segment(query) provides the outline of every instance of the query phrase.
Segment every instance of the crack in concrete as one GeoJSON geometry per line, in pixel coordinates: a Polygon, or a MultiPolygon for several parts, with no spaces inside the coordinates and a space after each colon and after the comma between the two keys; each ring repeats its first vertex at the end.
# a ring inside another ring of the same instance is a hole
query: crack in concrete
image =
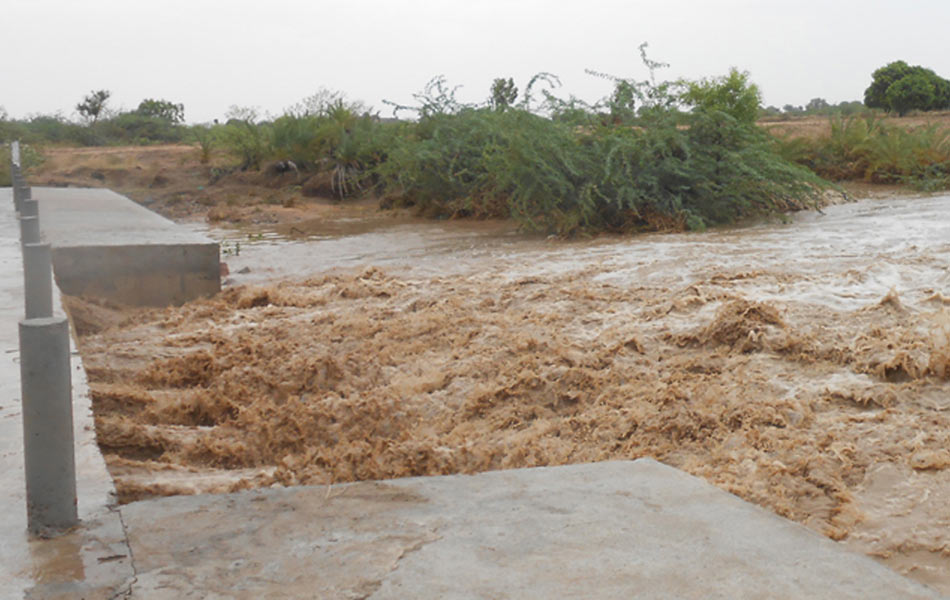
{"type": "Polygon", "coordinates": [[[117,514],[123,533],[124,543],[128,552],[130,566],[132,570],[132,577],[128,579],[123,588],[114,593],[109,600],[116,600],[122,598],[128,599],[132,597],[134,585],[137,583],[138,575],[134,553],[129,540],[128,529],[121,511],[117,506],[110,506],[109,510],[117,514]]]}
{"type": "Polygon", "coordinates": [[[365,595],[357,598],[357,600],[370,600],[379,590],[386,579],[398,569],[403,559],[408,555],[419,551],[424,547],[430,544],[441,540],[442,536],[436,534],[437,529],[429,532],[429,536],[416,541],[413,545],[403,548],[390,567],[388,572],[382,577],[371,582],[366,582],[373,588],[365,595]]]}

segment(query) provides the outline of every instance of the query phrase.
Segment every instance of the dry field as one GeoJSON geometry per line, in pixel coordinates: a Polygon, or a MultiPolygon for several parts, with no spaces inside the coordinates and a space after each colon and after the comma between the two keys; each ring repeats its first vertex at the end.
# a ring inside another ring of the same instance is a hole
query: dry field
{"type": "MultiPolygon", "coordinates": [[[[830,130],[829,117],[798,117],[789,119],[777,118],[762,119],[759,124],[776,135],[786,135],[792,137],[808,137],[813,138],[828,134],[830,130]]],[[[932,125],[950,128],[950,111],[935,111],[930,113],[913,114],[903,117],[890,116],[883,118],[885,122],[895,124],[908,129],[932,125]]]]}

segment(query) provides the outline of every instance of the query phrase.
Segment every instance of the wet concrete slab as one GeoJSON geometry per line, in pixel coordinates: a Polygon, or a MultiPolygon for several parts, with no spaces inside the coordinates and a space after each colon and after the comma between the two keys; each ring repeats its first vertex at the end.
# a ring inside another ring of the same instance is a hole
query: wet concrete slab
{"type": "Polygon", "coordinates": [[[42,236],[51,243],[57,284],[63,292],[76,295],[95,295],[128,304],[160,306],[179,304],[192,299],[217,293],[220,289],[219,244],[202,235],[186,229],[118,194],[106,189],[33,187],[32,195],[38,202],[42,236]]]}
{"type": "MultiPolygon", "coordinates": [[[[51,540],[32,538],[27,534],[27,527],[18,352],[18,321],[24,317],[22,261],[19,243],[19,230],[9,189],[0,189],[0,541],[0,598],[107,598],[128,587],[133,571],[120,515],[116,507],[114,487],[96,443],[90,398],[84,370],[74,346],[71,353],[78,506],[81,525],[67,535],[51,540]]],[[[54,313],[63,316],[58,291],[54,289],[54,313]]]]}
{"type": "Polygon", "coordinates": [[[640,460],[489,472],[471,476],[424,477],[340,485],[250,491],[233,494],[166,498],[130,504],[122,510],[137,565],[132,598],[294,598],[298,597],[398,599],[457,598],[939,598],[938,594],[805,528],[745,502],[694,477],[651,460],[640,460]]]}

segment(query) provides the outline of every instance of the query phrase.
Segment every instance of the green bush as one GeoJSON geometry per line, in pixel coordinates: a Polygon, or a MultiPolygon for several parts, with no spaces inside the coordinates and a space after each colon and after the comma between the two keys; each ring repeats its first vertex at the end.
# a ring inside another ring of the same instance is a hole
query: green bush
{"type": "Polygon", "coordinates": [[[165,100],[145,99],[138,106],[135,113],[142,116],[157,118],[173,124],[184,122],[184,105],[180,103],[175,103],[165,100]]]}
{"type": "Polygon", "coordinates": [[[366,113],[357,112],[361,105],[348,103],[337,94],[329,101],[320,103],[314,111],[289,111],[274,121],[271,131],[268,157],[275,160],[291,160],[299,168],[316,171],[323,170],[329,173],[333,190],[341,199],[361,192],[366,184],[374,182],[375,176],[372,169],[386,160],[390,149],[397,143],[398,132],[403,128],[399,123],[382,123],[366,113]]]}
{"type": "Polygon", "coordinates": [[[171,121],[161,117],[143,115],[137,112],[126,112],[109,119],[99,121],[87,128],[106,144],[129,144],[146,145],[156,143],[177,143],[185,140],[187,130],[171,121]]]}
{"type": "Polygon", "coordinates": [[[686,82],[686,91],[681,95],[681,99],[696,110],[706,113],[719,112],[727,114],[741,123],[752,124],[757,119],[761,103],[761,94],[757,86],[750,82],[748,73],[740,72],[733,67],[728,75],[723,77],[690,82],[686,82]]]}
{"type": "Polygon", "coordinates": [[[616,79],[615,94],[597,106],[587,108],[572,100],[558,104],[549,94],[548,105],[555,107],[553,119],[538,115],[521,106],[499,111],[490,107],[459,105],[441,79],[433,95],[431,86],[420,96],[426,100],[408,134],[398,139],[376,171],[387,193],[428,213],[450,216],[513,216],[527,229],[569,234],[585,230],[626,230],[660,225],[699,228],[748,216],[812,204],[825,182],[779,155],[769,137],[753,124],[758,110],[758,92],[745,75],[734,70],[727,77],[695,83],[659,84],[616,79]],[[688,113],[678,109],[685,102],[688,113]]]}
{"type": "Polygon", "coordinates": [[[257,114],[254,109],[232,106],[229,110],[229,118],[227,122],[219,131],[222,144],[236,157],[240,160],[239,168],[243,170],[260,168],[262,161],[266,159],[268,155],[271,126],[266,123],[259,123],[257,114]]]}

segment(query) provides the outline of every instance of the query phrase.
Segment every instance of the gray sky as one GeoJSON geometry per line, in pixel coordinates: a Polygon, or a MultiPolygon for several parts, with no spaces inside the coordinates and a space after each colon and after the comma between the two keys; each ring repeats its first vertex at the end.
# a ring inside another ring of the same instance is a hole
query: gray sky
{"type": "Polygon", "coordinates": [[[485,100],[493,77],[513,77],[520,89],[537,71],[557,74],[564,84],[559,92],[592,101],[609,93],[610,83],[584,74],[585,67],[623,77],[646,78],[636,46],[649,41],[649,57],[672,64],[658,74],[664,79],[709,77],[725,74],[731,66],[748,71],[763,93],[765,105],[804,104],[816,96],[834,103],[861,98],[874,69],[896,59],[926,66],[950,79],[950,3],[945,0],[833,1],[656,0],[652,2],[600,0],[567,2],[531,0],[339,0],[335,1],[263,0],[3,0],[3,59],[0,63],[0,103],[12,117],[58,112],[74,118],[74,107],[90,89],[112,90],[112,108],[134,109],[143,98],[160,98],[183,103],[189,123],[221,118],[231,105],[251,106],[274,115],[322,87],[342,91],[389,114],[381,99],[408,103],[432,76],[444,74],[453,85],[461,85],[460,100],[485,100]]]}

